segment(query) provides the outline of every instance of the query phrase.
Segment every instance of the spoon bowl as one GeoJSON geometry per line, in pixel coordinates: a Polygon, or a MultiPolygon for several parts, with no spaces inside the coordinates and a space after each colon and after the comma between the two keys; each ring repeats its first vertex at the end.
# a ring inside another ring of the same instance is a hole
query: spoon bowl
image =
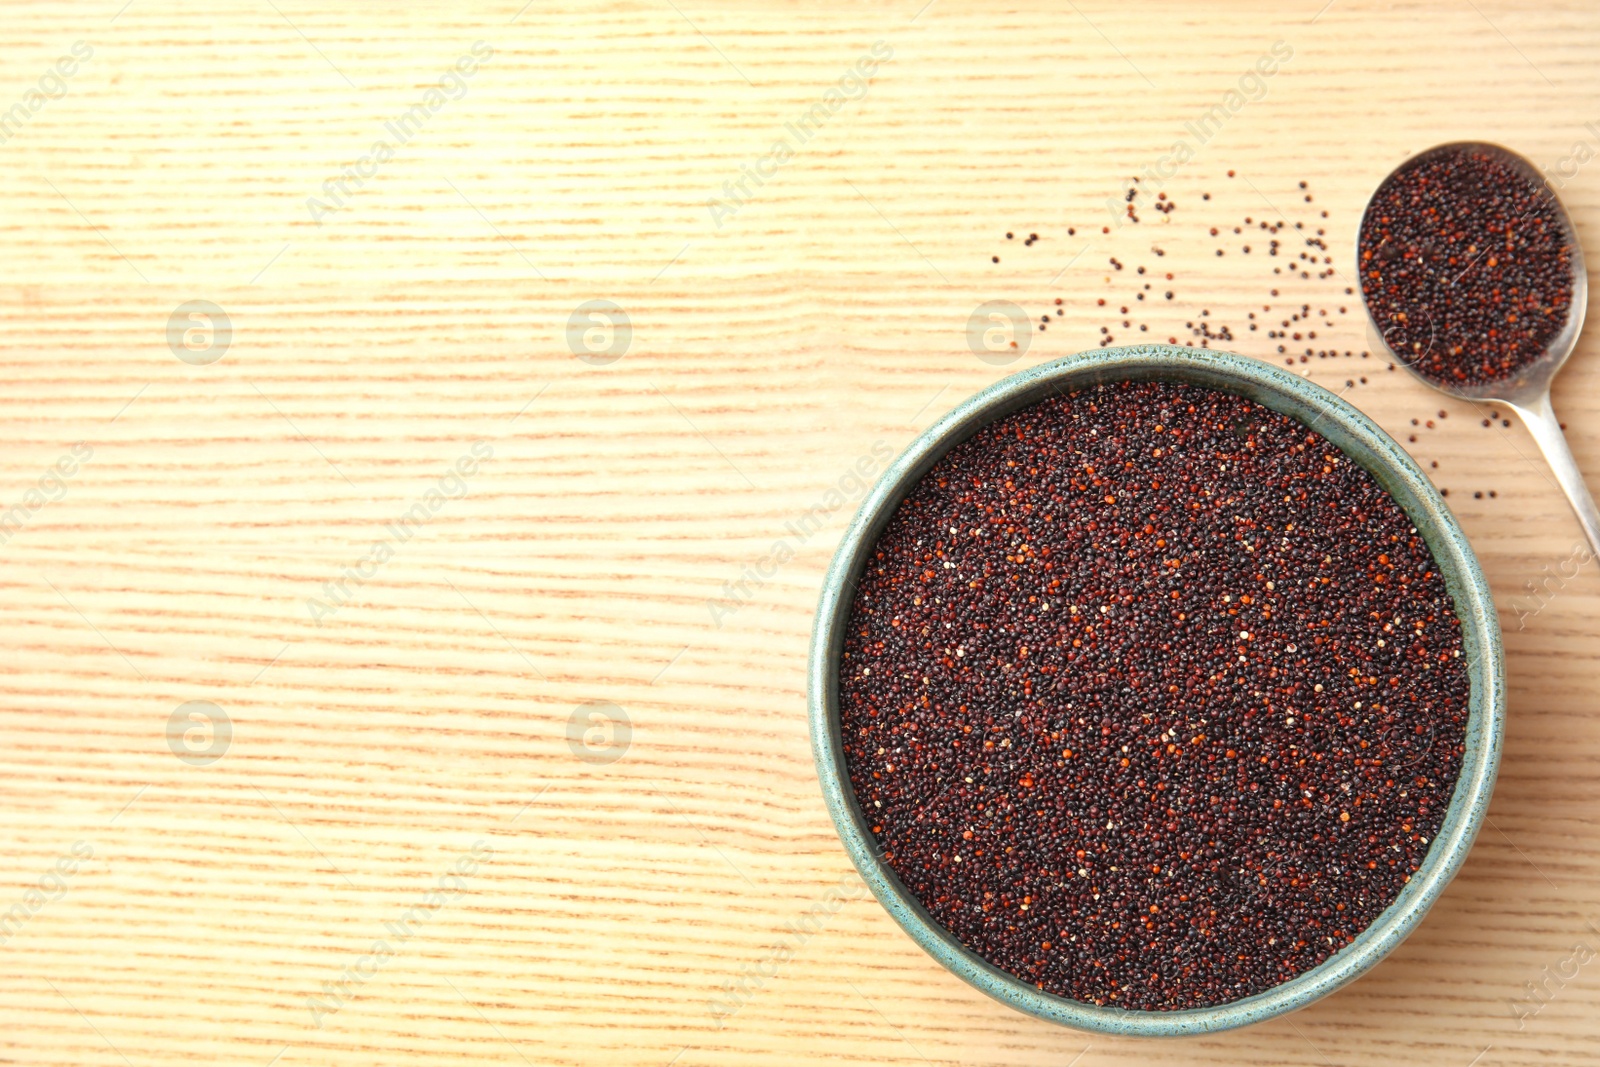
{"type": "Polygon", "coordinates": [[[1553,207],[1569,251],[1572,291],[1565,324],[1537,359],[1508,378],[1469,384],[1442,382],[1418,369],[1417,361],[1430,350],[1435,340],[1432,322],[1411,327],[1410,345],[1393,346],[1380,327],[1379,309],[1374,308],[1363,280],[1360,296],[1369,315],[1375,348],[1439,392],[1472,402],[1497,402],[1515,411],[1534,438],[1580,522],[1594,552],[1600,556],[1600,515],[1568,446],[1550,400],[1551,382],[1572,353],[1583,328],[1587,299],[1587,275],[1583,253],[1572,219],[1544,175],[1526,158],[1502,146],[1486,142],[1452,142],[1431,148],[1408,160],[1386,177],[1367,204],[1357,235],[1357,279],[1361,279],[1361,238],[1380,191],[1402,169],[1437,156],[1474,152],[1490,157],[1524,178],[1537,195],[1553,207]]]}

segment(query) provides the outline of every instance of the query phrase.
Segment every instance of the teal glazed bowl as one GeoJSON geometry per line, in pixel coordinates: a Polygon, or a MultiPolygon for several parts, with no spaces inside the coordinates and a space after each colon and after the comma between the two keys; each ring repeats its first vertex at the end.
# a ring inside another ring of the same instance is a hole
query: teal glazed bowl
{"type": "Polygon", "coordinates": [[[953,973],[999,1001],[1037,1017],[1083,1030],[1119,1035],[1174,1036],[1210,1033],[1258,1022],[1298,1009],[1356,979],[1385,956],[1415,928],[1462,865],[1484,819],[1496,776],[1503,731],[1505,682],[1500,630],[1489,590],[1464,533],[1420,467],[1391,437],[1350,404],[1312,382],[1255,359],[1215,351],[1150,345],[1106,349],[1075,355],[1009,376],[968,400],[915,439],[874,486],[844,534],[824,583],[815,622],[808,669],[810,727],[817,770],[825,801],[847,853],[879,901],[920,946],[953,973]],[[1241,395],[1314,429],[1370,473],[1408,515],[1436,559],[1460,621],[1471,686],[1461,772],[1439,830],[1421,866],[1392,903],[1353,941],[1321,964],[1259,994],[1208,1008],[1156,1011],[1104,1007],[1050,994],[999,969],[966,947],[935,921],[880,857],[849,778],[840,729],[838,665],[855,588],[873,546],[902,500],[948,450],[990,423],[1051,396],[1123,379],[1160,379],[1184,382],[1241,395]]]}

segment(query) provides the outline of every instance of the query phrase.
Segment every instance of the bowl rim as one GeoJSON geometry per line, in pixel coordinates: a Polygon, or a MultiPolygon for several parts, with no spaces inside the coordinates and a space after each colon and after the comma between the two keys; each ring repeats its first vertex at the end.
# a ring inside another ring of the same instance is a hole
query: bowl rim
{"type": "Polygon", "coordinates": [[[911,938],[950,971],[992,997],[1030,1015],[1083,1030],[1117,1035],[1170,1036],[1210,1033],[1258,1022],[1298,1009],[1343,986],[1371,968],[1413,930],[1463,864],[1486,814],[1498,768],[1503,735],[1505,690],[1502,638],[1491,594],[1465,534],[1419,465],[1399,444],[1353,405],[1311,381],[1254,358],[1213,350],[1157,344],[1089,350],[1012,374],[975,394],[917,436],[887,468],[864,499],[842,536],[822,585],[808,661],[808,712],[814,759],[827,808],[848,854],[874,895],[911,938]],[[933,919],[881,858],[856,803],[845,762],[837,708],[837,663],[856,582],[879,535],[905,496],[946,452],[988,424],[1048,397],[1127,378],[1177,380],[1244,395],[1317,431],[1366,469],[1401,506],[1434,555],[1460,621],[1471,686],[1461,771],[1443,820],[1419,870],[1367,928],[1321,964],[1261,993],[1213,1007],[1164,1011],[1102,1007],[1045,992],[1002,971],[965,946],[933,919]]]}

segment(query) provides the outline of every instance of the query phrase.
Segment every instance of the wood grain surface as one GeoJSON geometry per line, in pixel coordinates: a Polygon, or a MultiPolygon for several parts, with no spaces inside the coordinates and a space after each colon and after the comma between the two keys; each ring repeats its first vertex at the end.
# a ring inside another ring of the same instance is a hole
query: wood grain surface
{"type": "MultiPolygon", "coordinates": [[[[1600,574],[1592,563],[1556,580],[1580,533],[1526,435],[1370,359],[1359,308],[1338,314],[1364,197],[1407,154],[1448,139],[1496,139],[1553,168],[1591,254],[1600,237],[1600,14],[1591,3],[1090,4],[625,2],[320,5],[303,0],[12,2],[0,20],[0,442],[0,843],[0,1062],[36,1064],[792,1064],[1559,1064],[1595,1063],[1600,1035],[1600,574]],[[1281,361],[1273,340],[1244,326],[1278,285],[1332,319],[1313,344],[1341,355],[1293,364],[1380,420],[1446,488],[1500,601],[1510,672],[1509,728],[1489,825],[1430,917],[1391,957],[1354,985],[1295,1015],[1226,1035],[1160,1043],[1086,1036],[1013,1013],[938,968],[852,883],[814,777],[805,724],[804,662],[819,580],[860,492],[849,471],[878,447],[892,450],[997,377],[1098,343],[1189,337],[1185,322],[1231,323],[1237,351],[1281,361]],[[1263,250],[1214,255],[1243,217],[1279,218],[1325,226],[1336,278],[1274,276],[1263,250]],[[968,318],[992,299],[1053,319],[1001,366],[969,350],[968,318]],[[1107,203],[1187,137],[1193,151],[1162,185],[1178,208],[1105,233],[1107,203]],[[1109,258],[1174,273],[1174,296],[1138,306],[1148,332],[1119,328],[1134,283],[1109,258]],[[1269,77],[1240,82],[1279,41],[1293,52],[1269,77]],[[597,299],[623,308],[627,330],[600,314],[569,320],[597,299]],[[1220,104],[1226,113],[1203,141],[1188,131],[1220,104]]],[[[1591,329],[1555,389],[1579,462],[1600,479],[1600,347],[1591,329]]]]}

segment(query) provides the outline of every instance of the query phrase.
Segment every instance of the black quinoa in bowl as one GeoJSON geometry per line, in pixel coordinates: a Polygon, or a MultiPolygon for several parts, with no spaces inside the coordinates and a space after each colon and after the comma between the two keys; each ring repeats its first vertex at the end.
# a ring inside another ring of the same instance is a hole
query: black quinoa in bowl
{"type": "Polygon", "coordinates": [[[1082,1002],[1156,1012],[1209,1007],[1257,994],[1316,967],[1366,929],[1420,867],[1450,803],[1460,769],[1472,688],[1453,602],[1429,548],[1399,505],[1366,471],[1308,425],[1233,393],[1157,379],[1109,383],[1039,401],[990,423],[945,453],[899,504],[868,557],[847,616],[837,675],[841,747],[856,803],[885,862],[936,923],[989,963],[1043,991],[1082,1002]]]}

